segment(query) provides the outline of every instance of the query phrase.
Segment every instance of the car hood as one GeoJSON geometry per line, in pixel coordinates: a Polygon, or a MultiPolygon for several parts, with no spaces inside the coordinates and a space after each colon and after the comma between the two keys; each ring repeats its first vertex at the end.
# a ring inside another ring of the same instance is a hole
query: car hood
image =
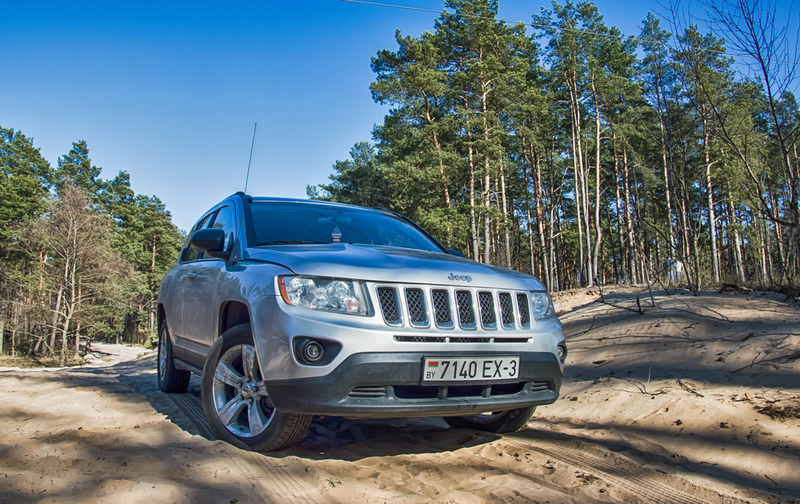
{"type": "Polygon", "coordinates": [[[516,271],[496,266],[485,265],[456,255],[404,248],[334,243],[335,244],[288,245],[248,248],[244,258],[282,265],[299,275],[315,275],[381,282],[447,285],[524,290],[544,290],[544,286],[532,276],[516,271]]]}

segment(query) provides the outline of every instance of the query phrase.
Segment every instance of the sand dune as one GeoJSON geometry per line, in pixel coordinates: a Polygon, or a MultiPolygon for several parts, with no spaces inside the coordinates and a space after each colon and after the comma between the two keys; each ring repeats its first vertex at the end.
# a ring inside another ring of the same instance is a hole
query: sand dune
{"type": "Polygon", "coordinates": [[[166,395],[157,390],[153,353],[137,358],[138,349],[94,344],[99,359],[82,368],[23,370],[0,367],[0,502],[198,502],[202,503],[299,502],[475,503],[488,502],[657,502],[674,503],[797,502],[800,492],[800,308],[773,294],[656,293],[654,308],[646,294],[640,297],[644,315],[618,308],[635,306],[635,295],[622,293],[605,296],[618,307],[595,302],[596,291],[555,300],[580,307],[561,316],[570,350],[562,397],[556,404],[540,408],[527,429],[513,435],[500,436],[449,427],[440,419],[356,421],[332,417],[315,419],[306,438],[290,450],[269,454],[247,453],[211,438],[200,409],[199,382],[195,377],[186,395],[166,395]]]}

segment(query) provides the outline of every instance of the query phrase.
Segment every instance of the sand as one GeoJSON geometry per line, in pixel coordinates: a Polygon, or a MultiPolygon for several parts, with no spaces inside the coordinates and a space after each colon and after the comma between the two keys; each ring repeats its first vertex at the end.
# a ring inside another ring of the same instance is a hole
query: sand
{"type": "Polygon", "coordinates": [[[140,348],[92,344],[96,357],[89,366],[61,369],[0,369],[0,502],[116,503],[139,502],[236,503],[267,502],[466,503],[499,502],[575,503],[594,502],[734,503],[743,502],[800,502],[800,311],[799,307],[776,294],[656,293],[654,308],[647,294],[639,296],[644,315],[623,308],[635,308],[635,294],[622,293],[605,296],[616,307],[594,301],[599,293],[583,291],[555,302],[579,307],[561,315],[569,348],[564,386],[558,403],[539,408],[528,428],[509,436],[448,428],[440,418],[358,421],[332,417],[315,419],[306,437],[292,449],[270,454],[249,453],[212,439],[201,413],[198,378],[194,377],[187,394],[162,394],[156,386],[155,355],[140,348]]]}

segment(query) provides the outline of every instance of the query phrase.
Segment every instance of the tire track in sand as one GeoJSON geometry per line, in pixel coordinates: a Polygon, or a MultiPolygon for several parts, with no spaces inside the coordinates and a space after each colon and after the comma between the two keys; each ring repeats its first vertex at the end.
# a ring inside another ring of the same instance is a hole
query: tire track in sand
{"type": "MultiPolygon", "coordinates": [[[[269,498],[268,502],[294,502],[306,504],[324,504],[337,502],[321,493],[323,489],[322,485],[311,485],[303,479],[292,474],[282,466],[276,465],[264,455],[258,453],[241,450],[226,458],[220,458],[220,462],[229,462],[239,471],[244,478],[259,486],[269,498]]],[[[201,436],[211,440],[215,439],[207,423],[200,398],[190,391],[184,394],[166,394],[173,402],[177,408],[191,420],[201,436]]]]}
{"type": "MultiPolygon", "coordinates": [[[[622,488],[646,502],[658,504],[707,504],[713,501],[703,499],[674,488],[642,473],[637,474],[579,450],[566,447],[558,443],[511,436],[503,436],[503,441],[517,448],[536,451],[548,457],[579,469],[590,472],[601,478],[622,488]]],[[[749,502],[729,496],[725,496],[728,502],[737,500],[742,503],[749,502]]],[[[687,485],[695,486],[687,481],[687,485]]]]}

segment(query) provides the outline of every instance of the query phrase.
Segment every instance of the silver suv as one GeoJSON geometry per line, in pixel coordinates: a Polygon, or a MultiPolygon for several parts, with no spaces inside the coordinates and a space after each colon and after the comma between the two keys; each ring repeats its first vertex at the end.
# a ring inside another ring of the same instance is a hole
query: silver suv
{"type": "Polygon", "coordinates": [[[524,273],[474,262],[444,247],[423,229],[401,215],[386,210],[314,201],[252,197],[238,192],[207,211],[193,227],[176,266],[162,280],[158,300],[158,384],[164,392],[185,392],[192,372],[201,376],[201,399],[209,424],[216,436],[244,449],[266,451],[282,449],[301,439],[314,414],[367,418],[442,416],[449,425],[498,432],[516,431],[526,425],[537,405],[550,404],[558,398],[566,352],[563,333],[547,291],[539,281],[524,273]]]}

